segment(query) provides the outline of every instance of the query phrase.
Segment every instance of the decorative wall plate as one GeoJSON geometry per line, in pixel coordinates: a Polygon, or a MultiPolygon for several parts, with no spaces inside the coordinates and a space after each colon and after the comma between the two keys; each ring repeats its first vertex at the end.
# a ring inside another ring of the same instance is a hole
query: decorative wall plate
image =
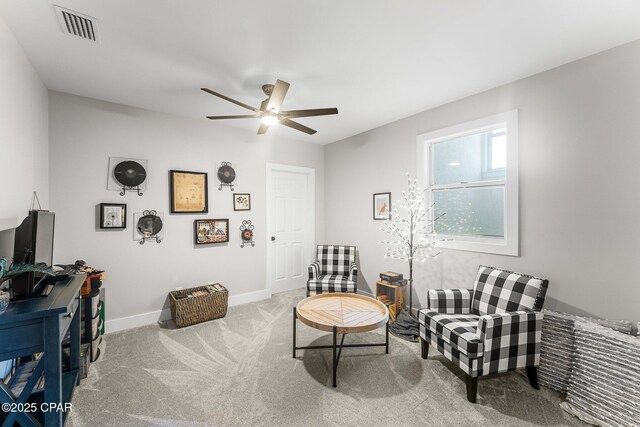
{"type": "Polygon", "coordinates": [[[251,220],[243,220],[240,227],[241,235],[241,241],[242,239],[241,248],[247,245],[255,246],[254,237],[254,232],[253,234],[254,226],[251,220]]]}
{"type": "Polygon", "coordinates": [[[144,211],[142,217],[138,219],[137,225],[138,231],[141,234],[145,237],[151,237],[155,236],[162,230],[163,226],[162,220],[156,215],[156,211],[144,211]]]}
{"type": "Polygon", "coordinates": [[[117,164],[114,169],[114,176],[116,181],[126,187],[137,187],[145,181],[146,177],[146,171],[142,165],[135,161],[130,160],[128,161],[124,161],[117,164]]]}
{"type": "Polygon", "coordinates": [[[110,157],[109,161],[107,185],[107,190],[115,191],[119,191],[122,197],[128,192],[136,192],[141,197],[146,190],[146,182],[148,160],[139,159],[116,157],[110,157]]]}
{"type": "Polygon", "coordinates": [[[138,241],[141,245],[150,240],[160,243],[164,235],[163,220],[163,213],[158,213],[154,210],[146,210],[141,213],[134,214],[134,240],[138,241]]]}
{"type": "Polygon", "coordinates": [[[220,167],[218,168],[217,175],[220,182],[219,188],[220,192],[224,186],[228,186],[233,192],[234,188],[233,183],[236,178],[236,172],[231,163],[229,162],[222,162],[220,167]]]}

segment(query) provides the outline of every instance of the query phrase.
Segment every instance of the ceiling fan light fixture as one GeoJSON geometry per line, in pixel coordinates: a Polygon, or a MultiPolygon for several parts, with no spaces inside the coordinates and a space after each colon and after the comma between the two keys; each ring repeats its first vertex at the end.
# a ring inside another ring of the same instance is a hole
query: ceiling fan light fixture
{"type": "Polygon", "coordinates": [[[261,117],[261,122],[266,125],[271,126],[279,123],[279,119],[277,115],[273,114],[266,114],[261,117]]]}
{"type": "Polygon", "coordinates": [[[338,108],[324,108],[293,110],[282,111],[281,107],[290,85],[288,83],[278,79],[275,84],[266,84],[262,86],[263,91],[268,98],[262,101],[259,108],[256,108],[204,87],[200,90],[249,110],[255,114],[241,115],[211,116],[206,116],[206,118],[211,120],[230,119],[253,118],[260,118],[261,125],[257,133],[259,135],[264,135],[271,126],[279,124],[310,135],[314,135],[317,131],[291,119],[310,117],[331,115],[338,114],[338,108]]]}

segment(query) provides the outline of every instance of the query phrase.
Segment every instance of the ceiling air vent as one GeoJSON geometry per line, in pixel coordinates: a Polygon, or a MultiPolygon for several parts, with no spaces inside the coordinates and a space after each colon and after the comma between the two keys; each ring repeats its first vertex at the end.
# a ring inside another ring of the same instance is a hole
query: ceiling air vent
{"type": "Polygon", "coordinates": [[[54,6],[63,32],[69,35],[79,37],[87,40],[96,41],[98,40],[97,33],[97,19],[74,11],[57,6],[54,6]]]}

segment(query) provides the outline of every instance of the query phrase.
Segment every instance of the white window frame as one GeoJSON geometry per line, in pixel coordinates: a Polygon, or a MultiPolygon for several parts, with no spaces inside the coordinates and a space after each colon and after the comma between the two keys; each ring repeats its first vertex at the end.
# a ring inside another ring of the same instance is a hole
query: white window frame
{"type": "MultiPolygon", "coordinates": [[[[519,256],[518,156],[518,110],[512,110],[507,112],[426,133],[417,136],[418,164],[418,178],[424,187],[429,189],[426,193],[426,202],[431,207],[433,198],[431,186],[432,182],[431,148],[433,144],[454,138],[505,127],[507,136],[507,165],[505,179],[488,182],[484,182],[482,186],[490,184],[504,185],[505,193],[505,209],[504,216],[505,222],[504,237],[500,238],[490,237],[449,235],[437,234],[437,238],[448,238],[453,239],[437,243],[439,247],[451,249],[514,256],[519,256]]],[[[462,183],[447,185],[439,185],[436,189],[451,188],[471,188],[478,185],[462,183]]]]}

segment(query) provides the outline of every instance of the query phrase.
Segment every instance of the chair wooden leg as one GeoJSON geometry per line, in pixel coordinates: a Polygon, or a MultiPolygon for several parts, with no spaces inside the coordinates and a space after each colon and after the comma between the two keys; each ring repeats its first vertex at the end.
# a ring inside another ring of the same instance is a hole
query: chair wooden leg
{"type": "Polygon", "coordinates": [[[466,381],[467,398],[470,403],[476,403],[477,389],[477,384],[478,378],[476,377],[471,377],[470,375],[466,374],[466,381]]]}
{"type": "Polygon", "coordinates": [[[427,359],[429,351],[429,345],[428,341],[427,341],[422,338],[420,338],[421,346],[421,355],[422,359],[427,359]]]}
{"type": "Polygon", "coordinates": [[[527,367],[525,368],[530,385],[535,389],[537,390],[541,389],[539,387],[537,372],[537,367],[530,366],[532,367],[527,367]]]}

